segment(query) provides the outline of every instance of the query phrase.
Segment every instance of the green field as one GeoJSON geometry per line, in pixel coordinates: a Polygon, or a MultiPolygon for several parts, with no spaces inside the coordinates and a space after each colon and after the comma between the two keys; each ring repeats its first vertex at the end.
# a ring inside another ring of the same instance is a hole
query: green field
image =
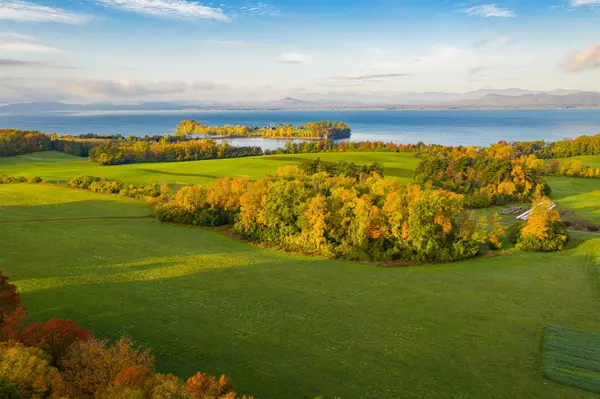
{"type": "Polygon", "coordinates": [[[595,222],[600,223],[600,179],[579,178],[567,177],[547,177],[548,182],[552,190],[552,199],[556,202],[560,209],[568,209],[574,211],[583,218],[595,222]]]}
{"type": "MultiPolygon", "coordinates": [[[[559,254],[517,253],[513,255],[448,264],[405,268],[378,268],[361,264],[309,258],[255,248],[214,232],[187,227],[164,225],[148,220],[101,220],[22,223],[33,215],[50,218],[78,214],[82,204],[74,200],[55,212],[37,213],[39,191],[49,187],[11,184],[2,188],[19,193],[20,200],[3,200],[9,207],[20,201],[23,211],[14,221],[0,224],[0,266],[21,288],[23,301],[34,319],[47,319],[55,315],[71,318],[102,337],[115,338],[126,333],[154,351],[161,371],[171,371],[186,377],[198,370],[229,375],[238,389],[264,399],[311,398],[317,394],[347,398],[592,398],[590,393],[544,380],[539,374],[541,335],[546,324],[558,324],[591,331],[600,326],[600,303],[595,279],[589,268],[590,253],[600,252],[600,239],[588,234],[576,235],[570,250],[559,254]]],[[[128,203],[114,203],[114,196],[93,196],[124,208],[113,213],[103,207],[99,217],[119,216],[131,213],[128,203]]],[[[56,192],[48,201],[62,197],[56,192]]]]}
{"type": "Polygon", "coordinates": [[[101,195],[86,191],[54,186],[37,184],[6,184],[0,186],[0,222],[14,220],[31,220],[85,218],[118,217],[138,217],[150,215],[151,211],[148,205],[142,202],[115,196],[101,195]]]}
{"type": "MultiPolygon", "coordinates": [[[[544,329],[550,324],[591,331],[600,331],[600,304],[596,274],[591,265],[600,252],[600,234],[574,233],[568,250],[554,255],[509,251],[502,256],[438,265],[397,268],[379,268],[367,265],[299,256],[253,247],[214,231],[158,223],[149,218],[135,219],[148,214],[150,209],[142,202],[56,186],[20,184],[0,185],[0,268],[18,284],[24,304],[33,318],[42,320],[55,316],[70,318],[110,340],[126,334],[153,350],[160,370],[187,377],[199,370],[230,376],[237,390],[265,399],[296,399],[339,395],[344,399],[455,398],[594,398],[592,393],[545,380],[540,373],[544,329]]],[[[80,173],[142,183],[163,177],[165,183],[178,184],[213,181],[213,176],[241,171],[256,179],[284,164],[297,163],[318,157],[326,161],[382,162],[389,177],[409,180],[408,174],[419,162],[409,154],[376,153],[308,154],[207,161],[102,167],[58,153],[38,153],[26,157],[0,158],[0,173],[64,180],[80,173]]],[[[600,180],[552,177],[553,198],[561,206],[600,222],[600,180]]]]}
{"type": "Polygon", "coordinates": [[[575,330],[557,326],[549,326],[546,330],[544,339],[541,371],[545,377],[558,382],[595,392],[600,394],[600,333],[575,330]]]}
{"type": "Polygon", "coordinates": [[[594,168],[600,168],[600,155],[586,155],[582,156],[578,156],[569,158],[561,158],[559,159],[561,162],[567,160],[578,160],[580,161],[582,165],[587,165],[594,168]]]}
{"type": "Polygon", "coordinates": [[[101,176],[130,183],[141,184],[152,182],[171,185],[204,184],[213,182],[220,177],[232,177],[258,179],[284,165],[298,164],[319,158],[326,162],[349,161],[357,163],[366,163],[379,162],[384,166],[386,175],[404,182],[410,182],[414,170],[420,161],[411,153],[390,153],[384,152],[366,153],[362,152],[278,155],[244,158],[182,162],[135,164],[112,166],[100,166],[84,159],[56,152],[41,152],[22,156],[0,158],[0,174],[15,176],[39,176],[48,180],[64,182],[73,176],[84,175],[101,176]]]}

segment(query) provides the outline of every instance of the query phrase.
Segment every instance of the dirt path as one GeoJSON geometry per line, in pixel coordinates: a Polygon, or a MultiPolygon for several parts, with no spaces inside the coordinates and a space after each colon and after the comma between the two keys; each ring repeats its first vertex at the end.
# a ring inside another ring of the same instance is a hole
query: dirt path
{"type": "Polygon", "coordinates": [[[0,220],[0,224],[15,224],[38,223],[63,222],[76,221],[82,222],[91,221],[119,220],[155,220],[155,218],[151,216],[139,216],[135,217],[106,217],[84,218],[63,218],[43,219],[21,220],[0,220]]]}

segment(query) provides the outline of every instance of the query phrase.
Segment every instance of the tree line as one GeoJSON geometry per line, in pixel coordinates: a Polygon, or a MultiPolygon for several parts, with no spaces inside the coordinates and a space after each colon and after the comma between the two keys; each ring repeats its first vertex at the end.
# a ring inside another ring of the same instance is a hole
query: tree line
{"type": "Polygon", "coordinates": [[[423,158],[415,172],[415,179],[421,183],[430,183],[437,187],[465,195],[465,202],[468,207],[475,208],[481,208],[496,205],[502,205],[514,202],[529,202],[536,196],[549,195],[551,190],[544,177],[546,169],[545,162],[534,155],[515,157],[514,147],[507,144],[497,144],[484,149],[476,147],[453,147],[431,146],[421,148],[418,156],[423,158]]]}
{"type": "Polygon", "coordinates": [[[351,133],[351,127],[342,122],[323,121],[315,122],[309,122],[303,125],[298,126],[294,126],[290,124],[284,125],[259,127],[251,126],[233,126],[229,125],[219,126],[210,126],[201,124],[194,120],[184,120],[177,125],[176,135],[198,134],[212,136],[235,137],[256,137],[279,138],[298,138],[321,139],[340,139],[350,137],[351,133]]]}
{"type": "Polygon", "coordinates": [[[509,159],[514,159],[530,155],[534,155],[538,158],[542,159],[565,158],[584,155],[600,155],[600,134],[594,135],[585,135],[570,139],[565,139],[552,142],[547,142],[542,140],[523,142],[519,141],[513,142],[501,141],[497,143],[486,147],[476,146],[446,146],[434,144],[427,145],[421,144],[417,145],[420,154],[433,156],[446,155],[450,152],[477,152],[484,151],[497,157],[509,159]]]}
{"type": "Polygon", "coordinates": [[[55,134],[50,135],[41,133],[36,131],[26,131],[10,129],[4,129],[0,131],[0,157],[5,157],[17,155],[22,155],[40,151],[49,151],[54,150],[64,152],[75,156],[88,157],[90,149],[102,143],[99,141],[73,138],[73,136],[59,136],[55,134]]]}
{"type": "Polygon", "coordinates": [[[384,179],[377,171],[347,175],[336,170],[322,170],[312,173],[311,166],[304,168],[289,166],[281,168],[274,174],[254,182],[243,179],[220,179],[212,186],[185,186],[176,193],[161,197],[155,205],[155,214],[161,221],[186,224],[210,226],[232,224],[235,232],[243,238],[309,254],[338,258],[378,261],[402,260],[424,262],[441,262],[468,258],[478,255],[489,241],[499,242],[487,228],[497,223],[464,211],[464,196],[444,190],[435,190],[414,185],[404,185],[384,179]]]}
{"type": "Polygon", "coordinates": [[[556,158],[564,158],[585,155],[600,155],[600,134],[594,135],[585,135],[570,139],[565,139],[552,142],[539,141],[523,142],[515,142],[511,144],[518,156],[534,154],[539,158],[547,159],[556,158]]]}
{"type": "Polygon", "coordinates": [[[222,374],[219,378],[199,372],[185,381],[172,374],[158,374],[155,369],[155,360],[150,351],[139,347],[131,338],[124,337],[111,344],[107,341],[94,337],[91,331],[81,327],[71,320],[54,317],[43,323],[30,320],[22,304],[17,289],[0,271],[0,397],[4,399],[148,399],[252,399],[252,397],[236,395],[229,379],[222,374]]]}
{"type": "Polygon", "coordinates": [[[375,141],[354,142],[346,141],[323,140],[321,141],[297,142],[287,142],[284,147],[272,150],[265,150],[265,155],[282,154],[312,153],[329,152],[412,152],[426,145],[422,143],[412,144],[396,144],[391,142],[375,141]]]}
{"type": "Polygon", "coordinates": [[[546,165],[546,175],[557,176],[579,177],[600,179],[600,168],[595,169],[588,165],[582,165],[581,161],[578,160],[566,159],[562,161],[555,159],[551,159],[546,165]]]}
{"type": "Polygon", "coordinates": [[[230,145],[226,142],[218,143],[214,140],[204,139],[170,143],[162,140],[160,142],[138,141],[132,144],[128,142],[98,146],[91,149],[89,155],[90,160],[101,165],[115,165],[131,163],[160,162],[186,161],[243,157],[263,155],[261,148],[254,146],[236,147],[230,145]]]}

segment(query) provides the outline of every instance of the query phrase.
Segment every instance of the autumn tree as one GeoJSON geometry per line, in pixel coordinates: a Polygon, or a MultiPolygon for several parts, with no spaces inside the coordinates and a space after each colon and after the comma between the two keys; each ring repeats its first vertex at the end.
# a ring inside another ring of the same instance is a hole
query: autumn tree
{"type": "Polygon", "coordinates": [[[57,398],[65,393],[66,386],[58,370],[50,365],[50,359],[42,350],[32,347],[28,347],[19,343],[7,343],[0,343],[0,381],[6,381],[15,385],[24,396],[30,398],[44,398],[49,397],[53,394],[57,398]]]}
{"type": "Polygon", "coordinates": [[[51,361],[51,365],[56,366],[61,357],[65,354],[71,345],[77,340],[86,340],[92,337],[91,331],[80,327],[74,322],[68,319],[60,319],[55,317],[44,323],[35,323],[29,326],[23,333],[22,342],[30,346],[35,346],[44,350],[50,357],[51,361]]]}
{"type": "Polygon", "coordinates": [[[533,200],[532,209],[529,218],[517,235],[517,242],[516,247],[521,250],[527,251],[546,252],[559,251],[563,250],[566,244],[568,237],[564,224],[561,220],[560,215],[557,210],[551,209],[552,203],[550,199],[546,197],[540,197],[533,200]]]}
{"type": "Polygon", "coordinates": [[[490,221],[491,231],[489,235],[488,241],[490,248],[495,249],[502,249],[503,244],[500,238],[506,234],[506,230],[502,224],[502,219],[500,215],[495,211],[490,217],[490,221]]]}
{"type": "Polygon", "coordinates": [[[230,380],[224,375],[217,379],[216,377],[205,374],[199,371],[197,374],[189,378],[186,383],[186,389],[191,399],[215,399],[220,398],[233,391],[230,380]]]}
{"type": "Polygon", "coordinates": [[[122,382],[128,379],[134,380],[136,371],[154,369],[154,359],[148,351],[138,349],[130,338],[125,337],[119,340],[112,346],[108,346],[106,341],[96,339],[78,340],[73,343],[65,355],[59,359],[58,366],[71,389],[73,397],[91,398],[102,393],[112,386],[119,374],[122,382]]]}

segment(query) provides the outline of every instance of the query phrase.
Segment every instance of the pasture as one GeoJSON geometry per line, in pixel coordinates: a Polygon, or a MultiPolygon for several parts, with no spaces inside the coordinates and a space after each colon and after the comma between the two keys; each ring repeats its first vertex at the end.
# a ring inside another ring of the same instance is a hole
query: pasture
{"type": "MultiPolygon", "coordinates": [[[[116,197],[93,195],[95,201],[111,203],[96,213],[97,219],[23,223],[31,217],[57,218],[79,214],[89,199],[62,201],[60,207],[39,211],[42,202],[58,202],[63,193],[39,194],[50,187],[12,184],[1,188],[18,194],[3,200],[4,206],[21,206],[22,210],[0,226],[0,265],[22,291],[22,300],[33,318],[67,317],[111,340],[127,333],[154,352],[161,371],[170,371],[186,377],[198,370],[229,375],[238,390],[263,398],[310,398],[319,394],[349,398],[461,398],[482,397],[505,398],[592,398],[591,393],[543,380],[539,370],[543,329],[548,323],[594,331],[600,324],[600,304],[595,277],[590,268],[590,254],[600,252],[600,239],[590,234],[575,234],[569,250],[558,254],[517,253],[450,264],[400,268],[378,268],[361,264],[303,257],[253,247],[213,231],[160,224],[149,219],[131,220],[100,219],[115,216],[143,214],[142,208],[133,210],[128,201],[114,202],[116,197]]],[[[56,187],[71,194],[80,195],[79,191],[56,187]]]]}
{"type": "Polygon", "coordinates": [[[143,202],[114,196],[106,196],[87,191],[55,186],[39,184],[6,184],[0,186],[0,221],[21,220],[70,219],[74,218],[131,217],[138,217],[149,216],[151,212],[150,207],[143,202]]]}
{"type": "Polygon", "coordinates": [[[39,152],[37,153],[0,159],[0,173],[15,176],[38,176],[51,181],[66,182],[69,178],[80,175],[100,176],[129,183],[142,184],[153,182],[175,186],[194,184],[205,184],[213,182],[220,177],[258,179],[284,165],[299,164],[319,158],[325,162],[336,162],[342,160],[349,162],[362,163],[380,162],[384,167],[386,175],[404,182],[412,182],[412,173],[420,161],[411,153],[364,152],[275,155],[257,157],[181,162],[133,164],[113,166],[100,166],[84,159],[57,152],[39,152]]]}
{"type": "Polygon", "coordinates": [[[564,177],[555,177],[551,176],[546,178],[552,190],[551,197],[560,209],[571,210],[583,218],[593,222],[600,223],[600,179],[564,177]]]}

